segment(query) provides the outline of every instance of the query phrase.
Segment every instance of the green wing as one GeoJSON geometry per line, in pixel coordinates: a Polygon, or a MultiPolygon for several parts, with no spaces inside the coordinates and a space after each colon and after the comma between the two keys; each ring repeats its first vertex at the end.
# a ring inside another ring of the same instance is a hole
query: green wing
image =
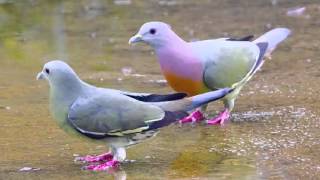
{"type": "Polygon", "coordinates": [[[193,47],[196,53],[197,51],[200,56],[204,64],[204,81],[207,86],[212,89],[218,89],[228,87],[230,87],[234,84],[241,81],[250,71],[254,66],[259,56],[259,48],[254,44],[250,42],[224,41],[217,42],[217,41],[201,41],[194,44],[193,47]]]}

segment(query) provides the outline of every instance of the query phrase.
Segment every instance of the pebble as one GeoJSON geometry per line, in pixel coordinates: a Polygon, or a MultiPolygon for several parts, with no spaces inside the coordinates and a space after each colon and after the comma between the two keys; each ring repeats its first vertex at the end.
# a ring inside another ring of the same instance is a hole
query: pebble
{"type": "Polygon", "coordinates": [[[117,5],[130,5],[132,3],[131,0],[114,0],[114,4],[117,5]]]}
{"type": "Polygon", "coordinates": [[[38,171],[41,169],[39,168],[28,167],[24,167],[18,170],[21,172],[34,171],[38,171]]]}

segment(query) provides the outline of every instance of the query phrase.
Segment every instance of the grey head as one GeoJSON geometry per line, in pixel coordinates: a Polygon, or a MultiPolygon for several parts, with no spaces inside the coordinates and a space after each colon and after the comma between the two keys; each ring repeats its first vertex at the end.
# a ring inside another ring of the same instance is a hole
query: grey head
{"type": "Polygon", "coordinates": [[[155,48],[163,46],[167,43],[176,40],[174,39],[180,40],[180,38],[174,33],[169,25],[163,22],[155,21],[151,22],[148,22],[142,25],[139,30],[137,34],[130,38],[129,43],[129,44],[133,44],[139,42],[144,42],[154,47],[155,48]]]}
{"type": "Polygon", "coordinates": [[[81,82],[81,81],[77,75],[70,66],[66,63],[62,61],[58,60],[54,60],[45,64],[42,71],[38,73],[37,78],[38,80],[43,79],[47,80],[52,88],[54,86],[59,86],[67,84],[72,84],[81,82]]]}
{"type": "Polygon", "coordinates": [[[62,105],[68,106],[75,100],[80,96],[85,95],[90,86],[82,81],[68,64],[62,61],[58,60],[54,60],[47,63],[43,66],[43,70],[37,74],[37,79],[45,79],[49,82],[50,88],[50,104],[55,104],[55,106],[63,106],[62,105]]]}

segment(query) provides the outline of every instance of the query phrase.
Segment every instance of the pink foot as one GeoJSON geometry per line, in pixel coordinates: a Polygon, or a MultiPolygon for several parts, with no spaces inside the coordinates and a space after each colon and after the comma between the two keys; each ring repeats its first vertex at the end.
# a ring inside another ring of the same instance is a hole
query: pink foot
{"type": "Polygon", "coordinates": [[[105,161],[109,161],[113,159],[113,155],[109,152],[107,153],[106,153],[96,156],[89,155],[82,157],[76,157],[74,161],[78,162],[89,163],[96,162],[105,161]]]}
{"type": "Polygon", "coordinates": [[[84,170],[97,171],[102,171],[109,170],[111,168],[115,168],[119,166],[120,164],[120,162],[115,160],[110,160],[112,161],[105,162],[101,164],[96,165],[94,164],[83,167],[84,170]]]}
{"type": "Polygon", "coordinates": [[[179,121],[180,124],[182,124],[186,123],[191,122],[193,123],[198,122],[204,119],[203,113],[199,110],[197,110],[193,112],[188,116],[180,120],[179,121]]]}
{"type": "Polygon", "coordinates": [[[227,110],[229,109],[225,109],[225,110],[221,112],[218,116],[212,119],[208,120],[207,119],[207,124],[212,125],[216,125],[218,124],[223,125],[225,121],[227,121],[229,119],[230,115],[229,111],[227,110]]]}

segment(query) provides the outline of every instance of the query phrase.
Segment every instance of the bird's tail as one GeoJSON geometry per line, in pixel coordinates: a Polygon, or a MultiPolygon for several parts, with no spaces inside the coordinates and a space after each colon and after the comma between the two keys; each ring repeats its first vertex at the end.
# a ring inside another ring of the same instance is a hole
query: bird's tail
{"type": "Polygon", "coordinates": [[[159,107],[165,111],[176,112],[186,112],[192,110],[208,103],[222,98],[232,91],[234,90],[231,88],[223,88],[225,89],[214,90],[216,91],[211,91],[206,93],[200,94],[186,98],[182,98],[178,100],[169,101],[157,102],[149,102],[152,104],[159,107]]]}
{"type": "Polygon", "coordinates": [[[210,102],[215,101],[222,98],[231,92],[234,89],[228,88],[223,88],[225,89],[221,89],[205,93],[193,96],[188,98],[190,101],[191,99],[191,103],[188,107],[187,110],[191,110],[202,106],[210,102]]]}
{"type": "Polygon", "coordinates": [[[223,88],[225,89],[221,89],[201,94],[186,98],[183,98],[179,100],[160,102],[152,102],[152,104],[162,108],[165,112],[165,114],[164,118],[158,121],[152,122],[149,126],[149,130],[152,129],[157,129],[168,125],[189,115],[188,111],[192,110],[208,103],[219,99],[222,98],[232,91],[232,89],[230,88],[223,88]]]}
{"type": "Polygon", "coordinates": [[[268,46],[265,54],[268,55],[270,55],[275,48],[276,48],[279,43],[283,41],[291,34],[291,30],[286,28],[276,28],[267,32],[252,42],[256,43],[254,44],[263,43],[268,43],[268,46]]]}

